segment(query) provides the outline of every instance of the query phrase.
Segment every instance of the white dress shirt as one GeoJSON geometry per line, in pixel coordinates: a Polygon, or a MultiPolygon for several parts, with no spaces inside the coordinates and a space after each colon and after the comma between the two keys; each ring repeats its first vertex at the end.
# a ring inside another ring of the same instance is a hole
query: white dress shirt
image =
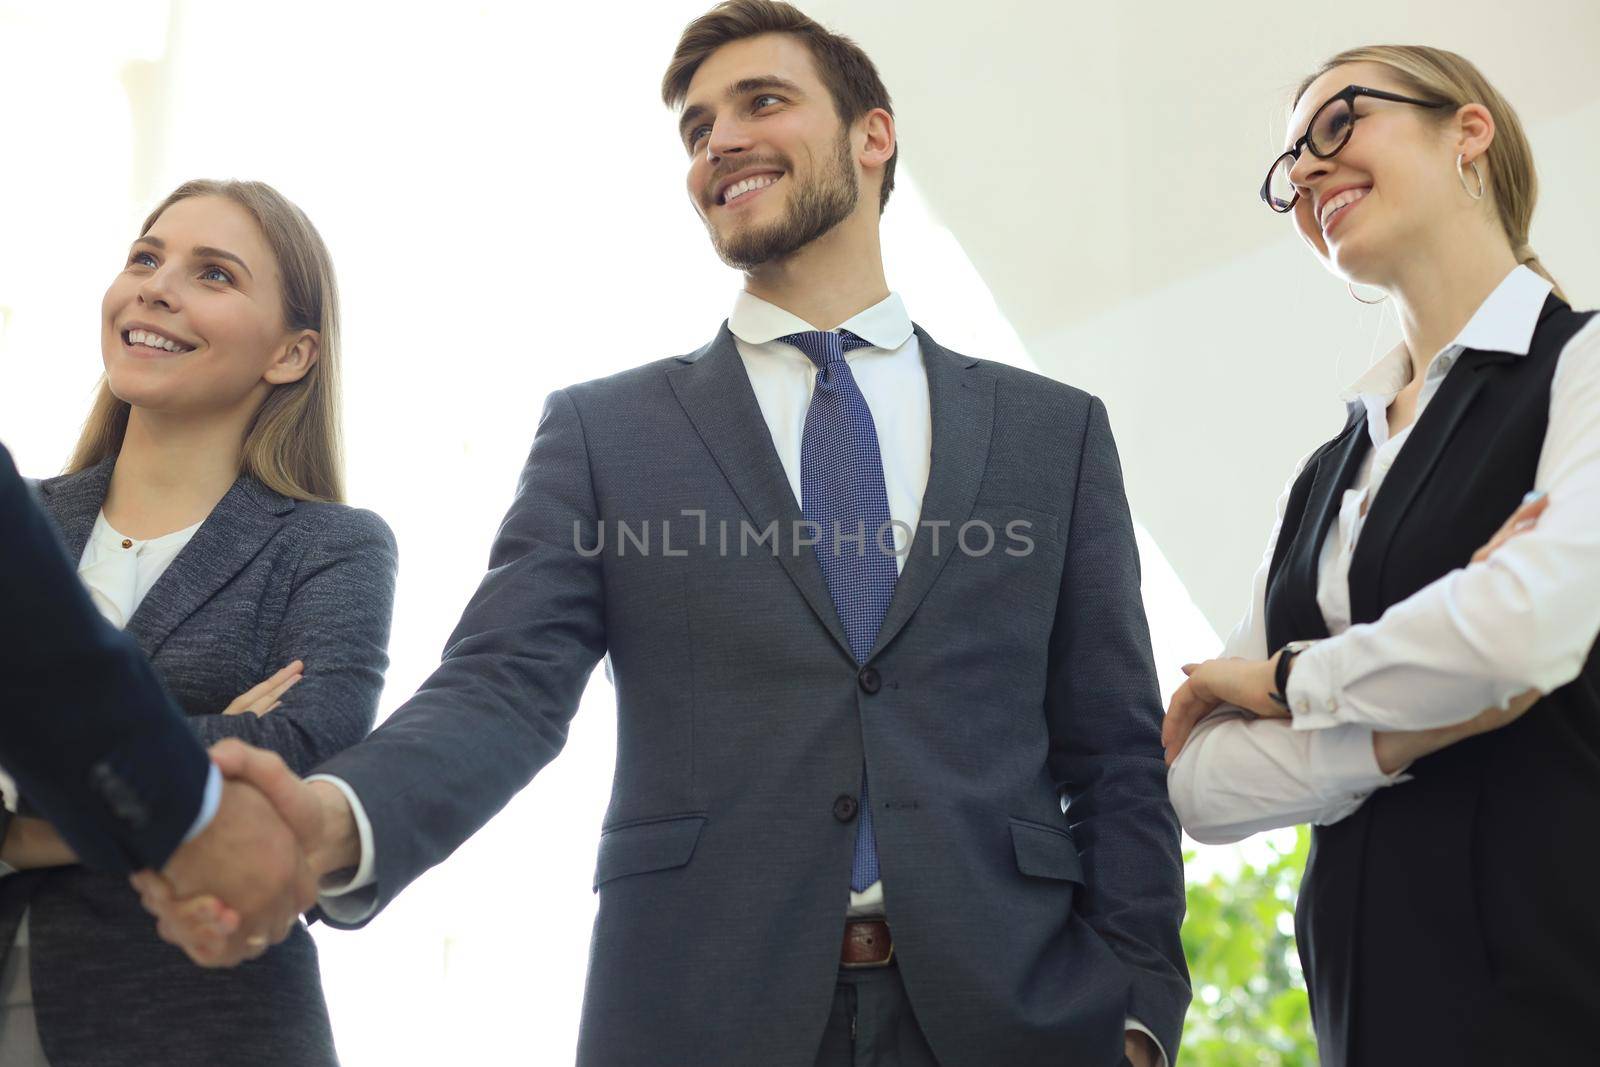
{"type": "MultiPolygon", "coordinates": [[[[845,359],[871,411],[878,438],[895,541],[897,571],[903,570],[910,532],[916,530],[930,467],[932,431],[929,387],[917,337],[900,298],[893,294],[839,326],[871,344],[846,354],[845,359]]],[[[801,453],[804,422],[815,386],[817,367],[803,352],[778,337],[817,329],[790,313],[746,292],[740,292],[728,324],[797,503],[801,503],[801,453]]],[[[851,917],[876,917],[884,915],[883,886],[880,880],[858,893],[850,890],[847,913],[851,917]]]]}
{"type": "MultiPolygon", "coordinates": [[[[1168,774],[1172,799],[1190,836],[1210,844],[1236,840],[1261,830],[1307,822],[1329,824],[1352,814],[1374,790],[1407,780],[1380,772],[1373,749],[1373,731],[1426,729],[1460,722],[1532,688],[1548,693],[1577,677],[1600,629],[1600,452],[1600,322],[1597,316],[1566,344],[1554,372],[1546,436],[1534,484],[1551,499],[1535,528],[1512,539],[1485,561],[1452,571],[1389,609],[1375,622],[1351,625],[1348,575],[1368,507],[1410,435],[1410,426],[1390,438],[1386,410],[1411,377],[1411,361],[1402,343],[1354,384],[1346,398],[1363,403],[1372,445],[1321,550],[1316,598],[1331,636],[1298,656],[1287,688],[1293,719],[1257,719],[1239,708],[1221,708],[1198,726],[1168,774]]],[[[1454,341],[1430,360],[1418,401],[1419,418],[1464,349],[1503,351],[1526,356],[1551,284],[1520,265],[1489,295],[1454,341]]],[[[1263,607],[1268,571],[1290,491],[1278,500],[1278,519],[1255,577],[1249,609],[1221,654],[1259,660],[1269,656],[1263,607]]]]}
{"type": "MultiPolygon", "coordinates": [[[[126,537],[110,526],[103,513],[99,514],[79,562],[79,576],[96,607],[112,625],[123,629],[144,597],[200,527],[201,523],[157,538],[141,541],[126,537]]],[[[185,840],[195,835],[208,823],[220,803],[221,777],[213,764],[210,771],[201,811],[185,840]]],[[[0,770],[0,789],[4,794],[5,806],[14,813],[17,809],[17,791],[14,781],[0,770]]],[[[28,945],[28,924],[25,912],[14,942],[18,947],[28,945]]],[[[10,866],[0,861],[0,876],[16,873],[10,866]]]]}
{"type": "MultiPolygon", "coordinates": [[[[918,340],[901,298],[894,293],[838,326],[870,344],[844,356],[871,412],[879,444],[895,541],[897,570],[903,569],[910,532],[916,530],[931,465],[932,423],[928,380],[918,340]]],[[[817,367],[802,351],[778,338],[818,328],[770,303],[741,290],[727,322],[797,504],[801,503],[801,449],[805,416],[814,390],[817,367]]],[[[347,885],[324,893],[319,902],[327,913],[340,921],[357,922],[369,915],[374,905],[371,893],[357,893],[375,881],[372,831],[367,815],[350,785],[332,776],[312,776],[336,785],[350,803],[360,840],[361,862],[355,876],[347,885]]],[[[884,887],[880,880],[859,893],[848,890],[847,916],[854,918],[884,915],[884,887]]],[[[1167,1056],[1149,1028],[1130,1017],[1125,1026],[1149,1036],[1159,1052],[1158,1067],[1165,1067],[1167,1056]]]]}

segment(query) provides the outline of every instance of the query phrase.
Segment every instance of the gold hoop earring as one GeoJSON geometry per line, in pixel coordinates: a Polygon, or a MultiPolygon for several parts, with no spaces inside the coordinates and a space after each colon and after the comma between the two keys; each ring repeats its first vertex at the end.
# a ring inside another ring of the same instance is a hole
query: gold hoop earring
{"type": "Polygon", "coordinates": [[[1377,305],[1385,302],[1388,298],[1387,292],[1377,300],[1366,300],[1359,296],[1354,289],[1353,282],[1347,282],[1347,288],[1352,298],[1361,303],[1367,305],[1377,305]]]}
{"type": "Polygon", "coordinates": [[[1486,188],[1483,176],[1476,160],[1471,161],[1471,166],[1477,181],[1478,190],[1475,194],[1469,186],[1465,176],[1464,154],[1458,154],[1456,162],[1456,168],[1458,172],[1458,177],[1464,190],[1470,198],[1476,201],[1482,199],[1486,192],[1486,188]]]}

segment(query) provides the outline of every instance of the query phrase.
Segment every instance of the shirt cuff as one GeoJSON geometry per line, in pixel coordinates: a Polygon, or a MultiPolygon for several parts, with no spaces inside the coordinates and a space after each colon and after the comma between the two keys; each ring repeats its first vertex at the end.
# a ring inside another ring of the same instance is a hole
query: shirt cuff
{"type": "Polygon", "coordinates": [[[375,876],[375,851],[371,824],[363,805],[353,788],[343,779],[330,775],[312,775],[306,779],[307,783],[324,781],[338,788],[349,804],[357,829],[361,859],[352,878],[341,884],[325,884],[320,888],[318,904],[327,915],[340,922],[358,923],[371,916],[376,907],[375,876]]]}
{"type": "Polygon", "coordinates": [[[1323,730],[1341,724],[1342,720],[1338,717],[1338,703],[1332,678],[1332,653],[1336,651],[1329,642],[1318,642],[1297,655],[1294,660],[1284,695],[1290,709],[1292,726],[1299,730],[1323,730]]]}
{"type": "Polygon", "coordinates": [[[1170,1061],[1164,1048],[1151,1030],[1135,1018],[1130,1017],[1125,1020],[1125,1031],[1135,1031],[1143,1033],[1149,1037],[1159,1053],[1156,1067],[1168,1067],[1170,1061]]]}
{"type": "Polygon", "coordinates": [[[1308,755],[1312,780],[1328,800],[1360,800],[1378,788],[1411,780],[1404,773],[1386,774],[1379,768],[1374,747],[1372,728],[1358,725],[1343,725],[1336,729],[1318,730],[1309,737],[1308,755]]]}
{"type": "Polygon", "coordinates": [[[219,768],[213,763],[208,763],[209,771],[198,815],[184,838],[182,843],[187,843],[200,834],[213,820],[220,806],[223,781],[219,768]]]}

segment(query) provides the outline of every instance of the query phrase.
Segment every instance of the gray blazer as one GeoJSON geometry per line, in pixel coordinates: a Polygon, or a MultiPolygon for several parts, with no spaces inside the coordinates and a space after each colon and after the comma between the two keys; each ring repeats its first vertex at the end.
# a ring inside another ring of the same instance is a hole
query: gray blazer
{"type": "MultiPolygon", "coordinates": [[[[387,525],[373,513],[333,504],[295,502],[241,476],[147,595],[127,626],[204,744],[232,736],[277,752],[299,773],[356,742],[371,728],[383,682],[396,570],[396,546],[387,525]],[[305,660],[304,679],[266,716],[219,714],[239,694],[296,657],[305,660]]],[[[21,873],[0,881],[0,944],[8,951],[24,909],[30,909],[30,954],[39,1038],[53,1067],[142,1064],[316,1067],[337,1064],[313,941],[303,926],[264,956],[233,971],[204,971],[155,936],[154,925],[123,878],[67,867],[21,873]]],[[[43,505],[57,523],[72,559],[80,558],[106,493],[113,462],[41,483],[43,505]]]]}
{"type": "Polygon", "coordinates": [[[917,533],[869,662],[855,663],[813,551],[789,544],[800,513],[727,327],[705,349],[552,394],[484,578],[428,683],[367,740],[323,765],[362,797],[375,837],[378,908],[476,831],[558,753],[592,667],[608,654],[619,706],[617,767],[594,875],[598,897],[578,1056],[581,1064],[810,1065],[817,1053],[836,981],[863,759],[868,769],[887,912],[906,989],[932,1049],[946,1067],[1120,1063],[1125,1016],[1140,1018],[1174,1055],[1189,994],[1179,935],[1184,903],[1178,824],[1167,799],[1158,692],[1141,598],[1134,535],[1105,409],[1094,397],[1040,376],[948,352],[919,330],[932,403],[932,464],[920,518],[945,523],[937,555],[927,527],[917,533]],[[1031,521],[1031,553],[956,551],[955,533],[968,520],[1031,521]],[[739,549],[741,519],[761,533],[776,519],[779,545],[739,549]],[[616,522],[652,529],[650,552],[617,540],[616,522]]]}

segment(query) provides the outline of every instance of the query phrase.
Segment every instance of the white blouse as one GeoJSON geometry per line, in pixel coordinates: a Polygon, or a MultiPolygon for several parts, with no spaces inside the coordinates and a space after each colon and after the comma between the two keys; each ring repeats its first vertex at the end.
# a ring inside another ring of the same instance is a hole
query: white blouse
{"type": "MultiPolygon", "coordinates": [[[[80,560],[78,573],[96,607],[118,629],[124,628],[146,595],[198,530],[202,523],[156,538],[142,541],[126,537],[112,527],[101,512],[97,519],[80,560]]],[[[14,781],[0,769],[0,787],[6,807],[14,813],[17,809],[17,789],[14,781]]],[[[25,915],[13,944],[24,946],[28,944],[28,926],[25,915]]],[[[0,862],[0,876],[16,872],[6,864],[0,862]]]]}
{"type": "MultiPolygon", "coordinates": [[[[1303,823],[1329,824],[1350,815],[1374,790],[1408,780],[1379,770],[1373,748],[1373,731],[1426,729],[1460,722],[1532,688],[1548,693],[1578,677],[1600,628],[1600,479],[1600,315],[1569,341],[1559,358],[1552,385],[1546,437],[1535,481],[1551,500],[1536,528],[1509,541],[1488,560],[1453,571],[1393,606],[1373,623],[1350,625],[1349,566],[1372,500],[1410,435],[1410,427],[1390,438],[1386,410],[1412,374],[1405,346],[1397,346],[1355,384],[1345,398],[1363,404],[1372,445],[1326,539],[1320,556],[1317,599],[1330,635],[1297,657],[1287,692],[1293,719],[1260,719],[1234,706],[1221,707],[1198,726],[1168,772],[1171,798],[1188,834],[1205,843],[1226,843],[1266,829],[1303,823]]],[[[1431,359],[1418,400],[1419,418],[1465,348],[1527,354],[1551,284],[1525,267],[1518,267],[1491,293],[1454,341],[1431,359]]],[[[1255,578],[1250,607],[1221,654],[1259,660],[1269,657],[1263,608],[1268,572],[1290,490],[1306,463],[1302,460],[1277,503],[1277,521],[1255,578]]]]}
{"type": "Polygon", "coordinates": [[[201,523],[150,540],[140,541],[126,537],[111,526],[102,512],[97,519],[79,563],[79,575],[96,606],[113,625],[123,629],[146,595],[198,530],[201,523]]]}

